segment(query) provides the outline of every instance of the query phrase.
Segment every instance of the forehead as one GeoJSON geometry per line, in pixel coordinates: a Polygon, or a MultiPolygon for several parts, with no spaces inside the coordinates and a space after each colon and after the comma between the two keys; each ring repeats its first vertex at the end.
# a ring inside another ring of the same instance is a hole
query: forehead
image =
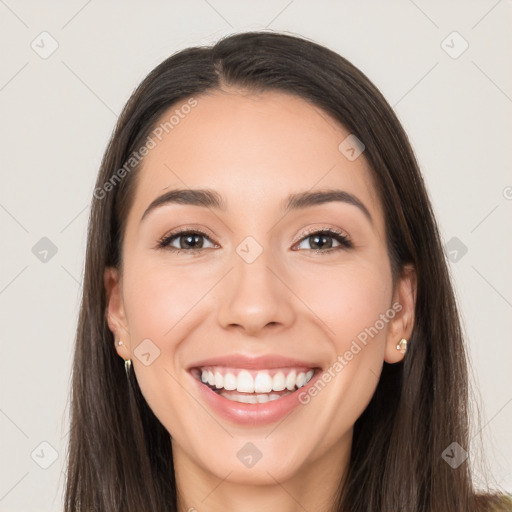
{"type": "Polygon", "coordinates": [[[152,135],[156,145],[145,158],[138,179],[134,208],[139,215],[155,197],[173,188],[209,188],[220,192],[226,199],[228,210],[253,208],[257,211],[279,208],[284,197],[291,193],[327,188],[342,189],[359,197],[377,220],[381,217],[380,206],[373,184],[370,170],[363,155],[351,162],[339,148],[340,144],[351,134],[323,110],[298,97],[286,93],[270,91],[258,94],[235,90],[213,92],[195,97],[196,105],[190,108],[183,108],[188,99],[176,104],[163,114],[154,128],[160,127],[160,140],[152,135]]]}

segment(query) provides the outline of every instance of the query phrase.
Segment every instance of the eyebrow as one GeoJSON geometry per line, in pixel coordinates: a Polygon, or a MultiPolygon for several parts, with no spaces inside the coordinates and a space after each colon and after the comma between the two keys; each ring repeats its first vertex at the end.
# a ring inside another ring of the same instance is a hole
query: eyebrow
{"type": "MultiPolygon", "coordinates": [[[[209,189],[174,189],[156,198],[147,208],[141,218],[141,222],[147,217],[149,213],[158,208],[168,204],[179,204],[197,206],[218,210],[225,211],[227,207],[224,198],[216,191],[209,189]]],[[[366,206],[354,195],[346,191],[334,189],[326,189],[313,192],[309,191],[291,194],[282,202],[282,208],[286,210],[298,210],[331,202],[342,202],[357,207],[366,217],[373,224],[372,216],[366,206]]]]}

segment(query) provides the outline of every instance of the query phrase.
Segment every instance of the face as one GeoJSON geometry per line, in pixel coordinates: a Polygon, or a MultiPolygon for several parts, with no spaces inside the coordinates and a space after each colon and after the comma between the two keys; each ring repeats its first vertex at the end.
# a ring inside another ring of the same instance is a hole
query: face
{"type": "Polygon", "coordinates": [[[123,344],[115,347],[121,357],[130,359],[142,392],[152,410],[171,435],[176,471],[193,471],[212,478],[266,484],[338,470],[349,457],[353,425],[372,397],[384,362],[396,363],[403,357],[395,345],[413,329],[414,276],[406,271],[396,282],[392,281],[383,213],[364,154],[354,160],[352,152],[338,149],[349,133],[322,110],[294,96],[272,91],[256,95],[229,90],[196,97],[197,103],[147,155],[140,171],[122,245],[123,263],[121,271],[106,269],[109,327],[123,344]],[[330,195],[317,194],[304,202],[304,195],[332,191],[330,195]],[[214,197],[198,196],[208,190],[214,197]]]}

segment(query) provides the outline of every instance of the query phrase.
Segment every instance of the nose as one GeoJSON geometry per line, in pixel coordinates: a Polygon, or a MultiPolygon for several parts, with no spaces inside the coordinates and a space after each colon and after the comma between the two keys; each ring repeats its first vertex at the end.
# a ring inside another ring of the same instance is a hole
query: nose
{"type": "Polygon", "coordinates": [[[238,329],[250,336],[257,336],[264,331],[270,328],[275,330],[289,328],[295,320],[296,315],[293,306],[293,294],[285,283],[287,277],[283,275],[282,269],[271,256],[269,250],[264,250],[260,256],[250,264],[237,254],[234,254],[233,261],[234,267],[224,280],[218,313],[219,324],[226,329],[238,329]]]}

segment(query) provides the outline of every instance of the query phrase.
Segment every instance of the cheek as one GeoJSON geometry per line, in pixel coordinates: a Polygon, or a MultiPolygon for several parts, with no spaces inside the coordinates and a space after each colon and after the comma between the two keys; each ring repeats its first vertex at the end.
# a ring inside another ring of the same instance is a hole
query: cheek
{"type": "Polygon", "coordinates": [[[363,339],[370,329],[373,338],[384,337],[387,330],[388,321],[381,320],[389,310],[392,296],[392,285],[390,272],[385,264],[359,261],[353,261],[347,264],[335,267],[316,269],[311,268],[308,272],[301,272],[301,277],[295,282],[295,289],[311,311],[321,322],[334,344],[338,354],[348,349],[352,340],[357,339],[363,339]],[[374,326],[379,333],[375,333],[374,326]]]}
{"type": "MultiPolygon", "coordinates": [[[[315,405],[317,419],[330,433],[326,440],[334,441],[337,436],[351,426],[367,405],[375,389],[382,365],[387,324],[381,320],[390,306],[392,293],[391,278],[383,259],[370,260],[355,259],[343,265],[291,265],[279,271],[294,293],[287,299],[297,307],[298,323],[307,330],[314,324],[314,331],[332,356],[329,380],[326,384],[327,391],[310,398],[315,405]]],[[[223,268],[213,268],[207,265],[196,265],[193,269],[170,265],[164,261],[152,262],[140,257],[126,262],[123,283],[123,292],[133,352],[142,340],[149,339],[157,348],[159,356],[149,367],[135,360],[137,378],[142,392],[150,407],[169,431],[178,437],[183,427],[173,411],[187,407],[187,398],[177,381],[182,377],[183,365],[179,363],[187,349],[186,343],[181,344],[194,329],[199,329],[220,304],[207,294],[223,274],[223,268]]]]}
{"type": "Polygon", "coordinates": [[[186,396],[179,381],[183,378],[183,369],[180,363],[180,344],[198,324],[197,316],[204,313],[204,305],[201,299],[212,286],[212,279],[199,270],[192,272],[160,262],[151,262],[133,258],[126,263],[123,275],[123,294],[129,330],[133,364],[142,394],[155,414],[170,432],[177,432],[179,428],[175,411],[186,406],[186,396]]]}
{"type": "Polygon", "coordinates": [[[124,297],[130,330],[135,342],[139,339],[144,338],[159,340],[175,338],[172,331],[177,327],[211,287],[208,283],[211,279],[199,268],[192,271],[168,265],[163,262],[149,263],[135,260],[126,270],[126,277],[124,281],[124,297]]]}
{"type": "MultiPolygon", "coordinates": [[[[395,313],[391,307],[392,291],[391,273],[385,257],[376,257],[376,259],[351,261],[345,265],[317,271],[301,275],[302,287],[297,284],[300,296],[319,320],[332,345],[332,362],[324,373],[324,382],[319,384],[320,403],[325,401],[321,414],[326,414],[326,423],[332,422],[338,428],[348,428],[362,412],[374,393],[380,374],[384,357],[385,343],[388,326],[395,313]],[[320,388],[324,383],[331,392],[323,393],[320,388]],[[348,422],[344,427],[338,424],[348,422]]],[[[303,397],[306,402],[314,397],[303,397]]]]}
{"type": "Polygon", "coordinates": [[[366,267],[357,267],[348,272],[344,271],[316,281],[317,286],[303,290],[303,295],[321,319],[329,328],[329,335],[332,346],[332,362],[324,371],[316,385],[301,397],[304,404],[310,404],[314,409],[317,423],[323,426],[325,435],[322,447],[326,449],[339,438],[340,432],[347,432],[362,413],[372,398],[379,380],[384,357],[386,335],[389,322],[394,315],[390,314],[391,283],[382,272],[366,267]]]}

